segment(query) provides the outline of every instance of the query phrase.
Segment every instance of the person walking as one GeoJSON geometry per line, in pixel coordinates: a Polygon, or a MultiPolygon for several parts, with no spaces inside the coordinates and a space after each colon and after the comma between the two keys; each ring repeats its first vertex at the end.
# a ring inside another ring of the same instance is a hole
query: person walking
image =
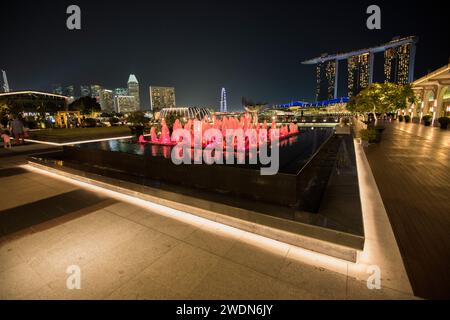
{"type": "Polygon", "coordinates": [[[10,136],[10,134],[8,130],[4,130],[3,132],[2,130],[1,139],[3,140],[3,144],[5,149],[11,149],[10,136]]]}
{"type": "Polygon", "coordinates": [[[12,121],[11,124],[11,130],[14,137],[14,143],[15,145],[24,143],[24,127],[22,121],[17,117],[19,116],[15,116],[12,121]]]}

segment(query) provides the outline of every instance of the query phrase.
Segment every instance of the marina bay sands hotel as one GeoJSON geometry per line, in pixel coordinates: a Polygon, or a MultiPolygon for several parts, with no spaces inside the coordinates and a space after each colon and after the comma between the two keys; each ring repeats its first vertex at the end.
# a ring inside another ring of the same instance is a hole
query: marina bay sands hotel
{"type": "Polygon", "coordinates": [[[414,71],[414,65],[417,37],[412,36],[405,38],[395,38],[391,41],[385,44],[375,47],[358,50],[346,53],[340,53],[331,55],[325,54],[301,63],[311,65],[316,65],[316,99],[319,101],[338,98],[338,80],[339,62],[343,60],[347,61],[348,90],[347,95],[351,97],[357,94],[372,83],[374,79],[374,57],[376,53],[384,53],[384,81],[400,84],[406,84],[413,81],[414,71]]]}

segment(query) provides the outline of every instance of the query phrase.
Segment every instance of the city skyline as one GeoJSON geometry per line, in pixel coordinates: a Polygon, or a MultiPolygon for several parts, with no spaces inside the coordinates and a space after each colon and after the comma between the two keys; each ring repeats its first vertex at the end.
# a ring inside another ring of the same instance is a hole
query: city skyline
{"type": "MultiPolygon", "coordinates": [[[[22,50],[4,50],[0,66],[8,72],[10,87],[15,90],[31,89],[48,91],[52,83],[74,84],[99,83],[105,88],[115,89],[130,73],[138,75],[142,89],[152,84],[177,88],[179,105],[213,105],[218,107],[217,90],[224,86],[232,93],[227,97],[229,110],[241,109],[241,96],[245,96],[275,104],[299,100],[315,101],[315,67],[301,65],[301,61],[324,52],[339,52],[371,46],[388,41],[396,36],[417,35],[420,39],[417,49],[415,79],[449,61],[449,44],[434,31],[445,27],[445,19],[438,16],[424,24],[417,24],[423,12],[404,1],[393,3],[381,1],[382,30],[368,30],[365,25],[368,16],[365,12],[369,2],[338,4],[328,1],[319,4],[311,3],[298,4],[282,1],[274,8],[252,1],[221,4],[218,11],[218,4],[196,1],[190,4],[148,4],[134,1],[122,11],[119,3],[93,3],[82,1],[78,3],[83,14],[81,31],[70,31],[65,26],[67,3],[43,2],[38,4],[26,4],[26,12],[35,12],[23,14],[25,4],[8,3],[4,5],[10,14],[0,22],[3,29],[11,31],[6,35],[12,49],[19,46],[22,50]],[[16,32],[22,25],[34,27],[27,29],[29,41],[22,44],[16,32]],[[176,22],[163,28],[159,25],[165,18],[160,12],[171,12],[176,22]],[[103,43],[118,40],[122,44],[104,51],[103,43]],[[65,39],[67,50],[60,47],[53,38],[65,39]],[[150,30],[155,30],[151,44],[144,40],[150,30]],[[40,46],[41,55],[34,54],[33,48],[40,46]],[[118,18],[124,23],[117,25],[118,18]],[[98,41],[100,34],[104,41],[98,41]],[[328,10],[322,12],[324,5],[328,10]]],[[[141,105],[148,110],[149,92],[144,89],[141,93],[141,105]]]]}

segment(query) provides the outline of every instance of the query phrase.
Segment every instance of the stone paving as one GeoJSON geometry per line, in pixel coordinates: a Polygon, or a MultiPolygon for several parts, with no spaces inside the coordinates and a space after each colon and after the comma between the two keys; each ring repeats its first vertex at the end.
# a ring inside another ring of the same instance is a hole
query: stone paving
{"type": "MultiPolygon", "coordinates": [[[[189,221],[179,219],[152,207],[138,206],[113,196],[59,179],[55,179],[20,167],[25,161],[24,156],[0,159],[0,184],[6,191],[0,201],[0,299],[410,299],[414,298],[401,263],[395,253],[397,249],[393,236],[386,231],[388,242],[377,238],[378,234],[368,227],[370,253],[364,252],[359,265],[316,255],[302,249],[200,219],[189,221]],[[384,272],[385,261],[394,261],[396,271],[382,275],[382,290],[368,290],[366,283],[366,263],[372,262],[367,256],[376,256],[384,272]],[[68,290],[66,268],[71,265],[78,265],[81,271],[81,290],[68,290]],[[378,243],[387,244],[384,248],[377,247],[378,243]]],[[[375,223],[387,223],[383,218],[372,216],[375,223]]]]}

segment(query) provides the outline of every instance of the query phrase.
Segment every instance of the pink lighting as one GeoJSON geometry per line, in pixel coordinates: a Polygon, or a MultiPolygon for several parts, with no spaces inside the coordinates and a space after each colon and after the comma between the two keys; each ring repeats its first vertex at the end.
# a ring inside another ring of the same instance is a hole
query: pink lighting
{"type": "MultiPolygon", "coordinates": [[[[176,130],[181,129],[187,130],[191,136],[191,146],[200,145],[204,148],[214,147],[221,145],[226,149],[226,141],[227,131],[234,130],[239,131],[246,135],[245,140],[245,151],[252,147],[267,143],[271,140],[271,131],[279,128],[279,138],[285,138],[293,136],[299,133],[297,125],[292,123],[278,127],[274,119],[269,128],[266,119],[262,125],[252,119],[251,115],[247,113],[240,118],[230,117],[224,117],[218,120],[215,116],[210,120],[206,117],[202,120],[189,120],[183,125],[179,119],[176,119],[173,125],[172,135],[164,119],[161,122],[161,131],[158,135],[155,126],[150,129],[150,140],[146,140],[142,134],[139,138],[139,143],[148,143],[156,145],[163,145],[174,146],[183,141],[183,137],[179,137],[173,134],[176,130]],[[218,139],[216,134],[210,136],[206,134],[209,129],[215,129],[217,133],[222,133],[222,139],[218,139]]],[[[233,142],[235,150],[237,148],[238,142],[236,137],[233,142]]]]}

